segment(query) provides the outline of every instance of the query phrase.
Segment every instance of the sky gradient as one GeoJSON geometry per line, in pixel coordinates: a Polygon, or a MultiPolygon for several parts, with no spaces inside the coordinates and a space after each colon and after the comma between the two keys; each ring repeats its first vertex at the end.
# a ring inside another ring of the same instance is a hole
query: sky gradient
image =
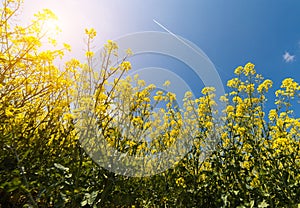
{"type": "MultiPolygon", "coordinates": [[[[284,78],[291,77],[299,83],[300,79],[300,0],[283,1],[259,0],[246,1],[242,0],[196,0],[182,1],[166,0],[162,1],[156,0],[149,1],[131,0],[126,1],[122,0],[46,0],[42,1],[26,0],[23,10],[26,19],[30,19],[31,15],[42,8],[50,8],[56,13],[60,20],[63,31],[60,37],[61,41],[70,43],[73,49],[72,56],[83,57],[84,43],[84,28],[93,27],[99,32],[94,45],[100,48],[107,39],[116,39],[130,33],[146,31],[165,31],[152,20],[155,19],[175,34],[180,36],[192,42],[202,49],[214,64],[220,75],[224,84],[233,76],[233,70],[238,66],[251,62],[256,65],[256,70],[266,78],[273,80],[274,84],[269,96],[269,100],[272,104],[274,98],[274,90],[278,88],[284,78]]],[[[154,57],[144,56],[137,63],[138,67],[149,64],[167,67],[170,62],[158,63],[162,60],[154,57]]],[[[294,106],[296,115],[300,117],[300,104],[294,106]]],[[[197,87],[197,83],[191,80],[193,87],[197,87]]],[[[269,103],[267,108],[274,107],[269,103]]]]}

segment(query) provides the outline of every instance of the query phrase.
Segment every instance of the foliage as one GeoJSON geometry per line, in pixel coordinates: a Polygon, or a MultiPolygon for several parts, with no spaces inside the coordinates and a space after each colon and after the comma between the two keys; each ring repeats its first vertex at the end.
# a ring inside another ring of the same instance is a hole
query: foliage
{"type": "Polygon", "coordinates": [[[99,59],[91,49],[96,33],[95,29],[86,29],[87,42],[86,62],[82,63],[75,59],[68,60],[61,69],[55,63],[71,48],[67,43],[59,47],[46,28],[47,20],[56,18],[52,11],[46,10],[37,14],[31,24],[24,26],[17,25],[16,17],[22,4],[21,0],[3,0],[1,9],[0,36],[1,41],[0,64],[0,207],[189,207],[300,207],[300,119],[294,117],[292,102],[299,98],[300,85],[290,78],[283,80],[280,89],[276,91],[276,109],[266,110],[266,96],[273,83],[256,73],[254,66],[251,62],[234,70],[235,77],[228,81],[229,93],[220,98],[227,106],[217,119],[216,99],[213,88],[207,87],[202,90],[202,96],[195,100],[188,91],[184,99],[184,107],[180,110],[176,105],[176,94],[157,89],[153,84],[148,85],[137,77],[123,77],[131,67],[126,57],[119,57],[117,44],[111,40],[107,42],[99,59]],[[151,163],[146,170],[155,169],[159,173],[152,176],[142,177],[130,177],[118,175],[103,168],[89,157],[89,150],[99,144],[94,137],[87,143],[79,138],[81,133],[77,127],[87,127],[89,123],[84,122],[93,122],[102,137],[110,147],[132,156],[145,156],[155,153],[159,162],[161,153],[175,145],[177,153],[181,151],[184,145],[190,145],[190,150],[182,159],[169,169],[162,172],[151,163]],[[101,60],[99,65],[94,65],[97,59],[101,60]],[[115,65],[113,58],[118,60],[115,65]]]}

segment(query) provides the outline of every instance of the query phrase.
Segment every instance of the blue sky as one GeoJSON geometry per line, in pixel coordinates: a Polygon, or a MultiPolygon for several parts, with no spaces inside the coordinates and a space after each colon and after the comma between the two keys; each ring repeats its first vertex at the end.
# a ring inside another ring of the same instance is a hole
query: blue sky
{"type": "MultiPolygon", "coordinates": [[[[237,66],[252,62],[256,65],[257,72],[274,81],[274,89],[278,88],[284,78],[291,77],[300,83],[300,0],[283,1],[275,0],[254,0],[250,1],[240,0],[191,0],[187,1],[177,0],[166,0],[162,1],[156,0],[149,1],[133,0],[47,0],[42,1],[32,0],[25,0],[23,12],[26,17],[30,16],[33,12],[45,7],[52,9],[58,16],[64,31],[60,37],[62,41],[70,43],[73,47],[73,57],[82,57],[84,46],[84,27],[93,27],[99,32],[94,45],[101,47],[107,39],[116,39],[130,33],[146,31],[165,31],[152,20],[155,19],[174,33],[192,42],[202,49],[215,65],[224,84],[233,76],[233,71],[237,66]]],[[[157,65],[166,67],[169,62],[161,63],[161,59],[149,56],[141,57],[137,64],[145,65],[155,61],[157,65]]],[[[296,104],[294,108],[298,117],[300,115],[300,106],[296,104]]],[[[191,81],[193,89],[198,84],[191,81]]],[[[271,90],[270,101],[274,98],[271,90]]]]}

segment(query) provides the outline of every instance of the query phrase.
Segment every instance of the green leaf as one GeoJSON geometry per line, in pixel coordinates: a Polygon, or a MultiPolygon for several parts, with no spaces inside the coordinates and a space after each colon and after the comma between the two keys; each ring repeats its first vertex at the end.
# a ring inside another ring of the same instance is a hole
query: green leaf
{"type": "Polygon", "coordinates": [[[255,201],[253,199],[250,203],[250,208],[253,208],[255,204],[255,201]]]}
{"type": "Polygon", "coordinates": [[[97,196],[99,191],[93,191],[90,195],[89,200],[88,198],[89,202],[89,205],[92,205],[94,202],[97,196]]]}
{"type": "Polygon", "coordinates": [[[86,199],[82,201],[81,202],[81,206],[83,206],[87,205],[87,199],[86,199]]]}
{"type": "Polygon", "coordinates": [[[257,206],[260,208],[264,208],[269,206],[268,202],[267,204],[265,200],[264,200],[257,206]]]}
{"type": "Polygon", "coordinates": [[[54,163],[54,166],[59,169],[64,171],[67,172],[69,171],[69,168],[65,167],[62,165],[58,163],[54,163]]]}

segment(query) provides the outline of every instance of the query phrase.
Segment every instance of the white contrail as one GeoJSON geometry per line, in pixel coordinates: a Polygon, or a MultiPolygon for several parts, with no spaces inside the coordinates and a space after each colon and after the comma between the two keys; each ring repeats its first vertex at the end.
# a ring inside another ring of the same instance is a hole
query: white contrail
{"type": "Polygon", "coordinates": [[[183,43],[183,44],[187,46],[197,53],[198,55],[202,56],[202,57],[207,59],[208,57],[205,56],[197,50],[191,46],[185,41],[183,40],[179,37],[164,26],[160,23],[154,19],[153,20],[154,22],[163,29],[167,32],[173,36],[178,40],[183,43]]]}
{"type": "MultiPolygon", "coordinates": [[[[209,58],[205,55],[201,53],[185,41],[183,40],[175,34],[168,29],[163,25],[156,20],[154,19],[152,20],[160,27],[170,34],[185,45],[192,49],[194,51],[199,55],[204,58],[209,60],[209,58]]],[[[221,67],[218,66],[212,63],[213,65],[227,75],[229,75],[226,71],[222,70],[221,67]]]]}

